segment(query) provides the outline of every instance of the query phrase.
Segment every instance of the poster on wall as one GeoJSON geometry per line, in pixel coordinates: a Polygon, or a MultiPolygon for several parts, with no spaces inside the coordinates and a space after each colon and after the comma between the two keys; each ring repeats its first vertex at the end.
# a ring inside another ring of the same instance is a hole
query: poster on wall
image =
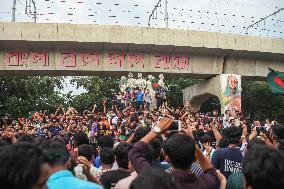
{"type": "Polygon", "coordinates": [[[241,77],[240,75],[228,74],[222,74],[221,76],[222,98],[223,103],[224,111],[233,109],[237,111],[241,112],[241,77]]]}

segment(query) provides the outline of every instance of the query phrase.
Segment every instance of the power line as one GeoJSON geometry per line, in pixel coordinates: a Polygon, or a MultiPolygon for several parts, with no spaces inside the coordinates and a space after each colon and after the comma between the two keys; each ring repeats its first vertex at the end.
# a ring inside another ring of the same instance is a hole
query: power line
{"type": "Polygon", "coordinates": [[[157,8],[160,7],[161,7],[161,1],[163,0],[159,0],[158,3],[157,3],[149,16],[148,23],[149,28],[150,26],[150,21],[152,16],[154,15],[154,14],[156,10],[156,19],[157,17],[157,8]]]}
{"type": "Polygon", "coordinates": [[[37,14],[35,1],[33,0],[26,0],[25,15],[26,13],[29,17],[30,16],[28,10],[31,6],[32,3],[33,5],[34,10],[33,13],[33,17],[35,24],[37,21],[37,15],[36,17],[37,14]]]}
{"type": "MultiPolygon", "coordinates": [[[[160,7],[161,7],[161,1],[163,0],[159,0],[158,3],[157,3],[149,16],[148,21],[148,25],[150,28],[150,22],[152,15],[153,17],[155,12],[156,14],[156,20],[157,18],[158,13],[157,8],[160,7]]],[[[168,0],[165,0],[165,11],[164,15],[165,13],[165,19],[164,17],[166,28],[168,28],[168,19],[169,21],[168,12],[168,0]]]]}
{"type": "Polygon", "coordinates": [[[246,34],[248,34],[248,29],[254,26],[254,25],[258,25],[260,22],[264,21],[264,25],[265,24],[265,20],[270,17],[273,16],[274,16],[280,12],[280,11],[284,10],[284,8],[281,8],[271,14],[263,18],[262,18],[258,21],[250,25],[246,28],[246,34]]]}

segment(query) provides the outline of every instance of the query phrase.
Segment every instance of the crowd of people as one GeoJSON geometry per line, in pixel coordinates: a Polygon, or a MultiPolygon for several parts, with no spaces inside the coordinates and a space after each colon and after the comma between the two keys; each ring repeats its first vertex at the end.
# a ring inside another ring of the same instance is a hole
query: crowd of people
{"type": "Polygon", "coordinates": [[[113,100],[113,107],[107,111],[104,100],[104,111],[97,111],[95,104],[93,109],[80,113],[70,106],[65,112],[64,106],[59,106],[56,112],[48,115],[45,111],[34,112],[31,118],[12,118],[6,115],[1,116],[0,139],[0,189],[90,189],[110,188],[121,189],[188,189],[192,188],[201,189],[238,189],[242,188],[253,189],[284,189],[284,125],[280,125],[275,121],[262,121],[257,119],[251,120],[233,109],[227,111],[221,116],[217,110],[207,113],[193,112],[189,103],[179,108],[170,108],[163,100],[156,109],[151,110],[147,103],[152,99],[138,89],[136,93],[136,101],[128,103],[128,97],[124,99],[124,94],[118,93],[113,100]],[[181,123],[181,127],[177,129],[170,129],[176,122],[181,123]]]}
{"type": "Polygon", "coordinates": [[[117,108],[118,110],[122,110],[130,105],[137,111],[146,109],[147,111],[151,111],[152,107],[159,107],[166,103],[166,90],[162,88],[155,91],[155,95],[153,96],[150,89],[145,89],[143,90],[137,87],[138,88],[132,89],[128,88],[123,92],[114,93],[112,101],[112,106],[117,108]]]}

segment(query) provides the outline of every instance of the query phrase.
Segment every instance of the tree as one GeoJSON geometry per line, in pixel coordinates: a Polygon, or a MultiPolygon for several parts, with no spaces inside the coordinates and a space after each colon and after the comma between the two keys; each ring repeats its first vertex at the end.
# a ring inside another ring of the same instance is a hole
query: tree
{"type": "Polygon", "coordinates": [[[167,87],[168,85],[169,90],[167,93],[167,101],[169,106],[178,107],[183,107],[183,95],[182,90],[195,84],[199,83],[201,80],[187,78],[181,77],[165,77],[165,83],[167,87]]]}
{"type": "Polygon", "coordinates": [[[268,86],[266,82],[258,81],[246,81],[248,82],[243,82],[242,89],[243,87],[242,96],[242,107],[243,111],[250,112],[253,117],[257,117],[263,120],[267,119],[265,118],[275,119],[282,123],[284,123],[284,95],[277,95],[272,93],[268,86]]]}
{"type": "Polygon", "coordinates": [[[86,88],[87,92],[75,97],[73,102],[70,102],[70,105],[76,108],[77,110],[82,111],[93,108],[93,105],[96,104],[98,109],[102,111],[103,109],[103,99],[107,97],[107,108],[111,108],[111,100],[113,96],[114,93],[119,91],[119,78],[115,77],[105,77],[93,76],[91,77],[74,77],[71,79],[71,83],[76,84],[77,88],[81,87],[86,88]]]}
{"type": "Polygon", "coordinates": [[[64,103],[64,98],[60,94],[59,90],[63,88],[62,81],[63,83],[63,77],[52,77],[30,76],[23,76],[21,77],[11,76],[8,77],[2,77],[0,80],[0,95],[1,113],[7,113],[11,114],[16,117],[19,116],[27,116],[30,110],[31,111],[47,110],[54,111],[57,105],[64,103]]]}

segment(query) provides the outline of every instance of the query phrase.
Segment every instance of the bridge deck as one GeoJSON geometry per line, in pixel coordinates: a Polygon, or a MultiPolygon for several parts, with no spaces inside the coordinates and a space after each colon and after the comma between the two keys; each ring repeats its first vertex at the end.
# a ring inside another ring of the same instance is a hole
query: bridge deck
{"type": "Polygon", "coordinates": [[[95,72],[98,73],[110,72],[110,74],[116,74],[128,72],[136,72],[161,73],[177,75],[181,74],[199,78],[205,78],[214,76],[223,73],[239,74],[248,77],[265,77],[268,71],[268,67],[274,68],[275,70],[284,71],[284,40],[267,38],[208,32],[185,30],[161,29],[117,26],[84,25],[62,24],[7,23],[0,23],[0,74],[18,74],[20,69],[22,74],[41,74],[52,75],[56,74],[69,75],[89,75],[95,72]]]}

